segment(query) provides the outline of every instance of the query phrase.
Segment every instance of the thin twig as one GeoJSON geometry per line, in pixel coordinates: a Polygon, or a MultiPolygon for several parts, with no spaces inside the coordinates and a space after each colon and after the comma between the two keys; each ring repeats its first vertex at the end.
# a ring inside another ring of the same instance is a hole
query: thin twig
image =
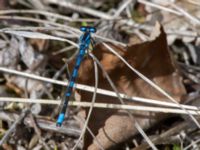
{"type": "Polygon", "coordinates": [[[4,15],[0,15],[0,19],[4,19],[17,20],[26,21],[38,23],[48,24],[54,26],[61,28],[66,31],[69,32],[73,33],[75,32],[80,34],[81,33],[78,29],[64,25],[57,23],[55,23],[50,21],[34,18],[29,17],[17,16],[12,16],[4,15]]]}
{"type": "MultiPolygon", "coordinates": [[[[180,134],[181,131],[188,128],[190,126],[190,122],[185,121],[185,122],[178,124],[174,127],[172,127],[168,130],[158,135],[157,137],[153,138],[152,137],[152,141],[156,144],[159,144],[160,141],[164,141],[170,137],[170,136],[180,134]]],[[[148,147],[149,147],[147,143],[142,143],[142,144],[132,150],[135,150],[148,149],[148,147]]]]}
{"type": "Polygon", "coordinates": [[[184,0],[187,2],[196,6],[200,6],[200,1],[196,0],[184,0]]]}
{"type": "Polygon", "coordinates": [[[109,15],[110,14],[105,13],[89,8],[83,6],[79,6],[71,3],[67,1],[53,0],[42,0],[45,1],[47,3],[49,3],[61,6],[67,8],[71,9],[78,12],[89,14],[89,15],[101,18],[110,20],[111,19],[114,17],[109,15]]]}
{"type": "Polygon", "coordinates": [[[68,46],[70,47],[65,47],[57,51],[52,53],[52,55],[56,55],[69,51],[73,50],[75,47],[73,46],[68,46]]]}
{"type": "Polygon", "coordinates": [[[118,18],[121,13],[124,9],[126,9],[127,6],[130,5],[131,2],[132,4],[133,0],[126,0],[119,8],[115,13],[113,17],[114,18],[118,18]]]}
{"type": "Polygon", "coordinates": [[[48,12],[49,11],[35,10],[25,10],[23,9],[19,10],[21,9],[17,10],[13,9],[14,10],[0,10],[0,15],[11,14],[19,14],[17,13],[24,14],[37,14],[41,15],[54,17],[58,19],[61,19],[67,21],[72,21],[73,19],[69,17],[54,13],[48,12]]]}
{"type": "MultiPolygon", "coordinates": [[[[95,91],[94,91],[92,99],[90,108],[89,109],[88,115],[85,122],[80,136],[78,140],[72,149],[73,150],[75,150],[78,146],[78,145],[80,142],[82,138],[85,133],[86,129],[88,125],[89,120],[93,109],[96,98],[97,91],[98,85],[98,70],[97,65],[95,61],[93,61],[94,63],[95,73],[94,71],[95,77],[95,91]]],[[[99,145],[99,148],[103,150],[103,147],[102,149],[101,145],[99,145]]]]}
{"type": "MultiPolygon", "coordinates": [[[[162,113],[166,113],[183,114],[188,114],[184,110],[172,108],[158,107],[149,106],[135,105],[137,106],[131,105],[114,104],[108,103],[94,103],[94,107],[99,108],[116,109],[132,110],[139,111],[155,112],[162,113]]],[[[57,100],[41,99],[32,99],[22,98],[4,97],[0,97],[0,102],[10,102],[27,103],[35,103],[42,104],[55,105],[59,105],[60,103],[61,102],[57,100]]],[[[91,106],[91,102],[87,102],[81,101],[83,102],[73,101],[69,101],[69,105],[72,106],[90,107],[91,106]]],[[[186,110],[193,115],[199,115],[200,111],[192,110],[186,110]]]]}
{"type": "Polygon", "coordinates": [[[189,19],[195,24],[200,24],[200,20],[199,20],[191,15],[187,12],[181,8],[177,6],[172,3],[169,3],[170,5],[176,9],[176,10],[168,8],[152,2],[149,2],[145,0],[138,0],[138,2],[142,3],[149,6],[157,8],[161,10],[162,10],[175,14],[179,16],[184,16],[189,19]]]}
{"type": "Polygon", "coordinates": [[[62,37],[53,36],[46,34],[38,32],[21,31],[11,31],[13,30],[9,31],[7,31],[3,30],[5,31],[0,30],[0,32],[4,33],[9,34],[20,36],[28,38],[38,39],[42,39],[55,40],[66,42],[74,46],[77,46],[77,44],[70,40],[62,38],[62,37]]]}

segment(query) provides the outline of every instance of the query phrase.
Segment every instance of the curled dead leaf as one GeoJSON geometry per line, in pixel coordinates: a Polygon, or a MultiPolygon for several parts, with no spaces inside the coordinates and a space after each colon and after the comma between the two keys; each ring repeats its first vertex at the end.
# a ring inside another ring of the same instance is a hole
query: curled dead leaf
{"type": "MultiPolygon", "coordinates": [[[[166,35],[162,27],[157,23],[154,32],[154,34],[157,30],[157,34],[151,36],[152,40],[144,43],[130,46],[125,48],[108,43],[107,44],[120,54],[131,65],[167,92],[179,102],[183,94],[185,94],[185,89],[181,81],[181,77],[178,72],[173,59],[170,55],[169,49],[167,45],[166,35]]],[[[105,70],[109,75],[116,86],[118,91],[126,94],[130,96],[138,96],[147,98],[158,99],[163,102],[167,98],[154,89],[129,69],[118,57],[114,55],[102,44],[98,44],[93,52],[100,62],[105,70]]],[[[89,123],[89,127],[92,131],[98,140],[105,149],[111,148],[135,135],[138,132],[134,126],[134,121],[131,120],[126,112],[122,110],[111,110],[94,108],[89,123]]],[[[79,72],[79,82],[90,85],[94,85],[94,77],[93,73],[94,71],[93,64],[91,59],[85,59],[81,65],[79,72]]],[[[157,114],[148,112],[134,111],[133,114],[143,129],[149,128],[155,122],[163,118],[162,114],[157,114]]],[[[84,142],[84,149],[95,150],[99,149],[98,146],[88,132],[86,132],[84,142]]],[[[116,98],[105,96],[98,94],[95,102],[116,103],[120,103],[118,99],[116,98]]],[[[99,70],[99,88],[112,90],[103,73],[99,70]]],[[[82,99],[89,101],[92,99],[92,93],[81,92],[82,99]]],[[[136,102],[124,101],[130,105],[138,105],[136,102]]]]}

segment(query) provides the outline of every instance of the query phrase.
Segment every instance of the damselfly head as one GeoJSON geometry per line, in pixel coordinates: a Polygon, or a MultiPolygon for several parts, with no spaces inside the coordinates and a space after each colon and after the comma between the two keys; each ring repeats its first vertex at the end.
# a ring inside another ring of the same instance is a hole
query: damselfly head
{"type": "Polygon", "coordinates": [[[95,27],[85,26],[81,26],[80,29],[82,32],[88,32],[95,33],[96,32],[96,28],[95,27]]]}

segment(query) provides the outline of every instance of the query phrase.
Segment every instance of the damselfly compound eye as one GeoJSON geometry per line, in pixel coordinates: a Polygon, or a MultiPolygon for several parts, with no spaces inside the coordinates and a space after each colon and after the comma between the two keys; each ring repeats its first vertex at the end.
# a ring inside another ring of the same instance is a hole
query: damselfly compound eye
{"type": "Polygon", "coordinates": [[[89,27],[89,32],[95,33],[96,32],[96,28],[92,27],[89,27]]]}
{"type": "Polygon", "coordinates": [[[81,28],[80,26],[80,30],[84,32],[86,32],[87,28],[87,27],[82,26],[81,28]]]}

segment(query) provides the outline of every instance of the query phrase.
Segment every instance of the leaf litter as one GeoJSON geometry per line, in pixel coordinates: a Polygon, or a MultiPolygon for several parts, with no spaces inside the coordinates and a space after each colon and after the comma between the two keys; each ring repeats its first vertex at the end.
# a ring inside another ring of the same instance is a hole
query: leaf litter
{"type": "MultiPolygon", "coordinates": [[[[47,17],[49,12],[39,13],[35,10],[26,15],[21,12],[22,16],[16,15],[21,11],[15,10],[5,12],[1,11],[4,14],[8,13],[8,16],[0,16],[3,28],[1,29],[0,40],[0,66],[9,69],[14,69],[22,72],[35,74],[61,80],[68,78],[66,71],[68,67],[72,69],[75,61],[71,61],[70,56],[73,56],[73,50],[66,53],[61,52],[53,55],[59,49],[66,49],[72,45],[76,47],[77,37],[80,33],[77,29],[81,22],[95,24],[98,29],[97,35],[93,35],[97,44],[92,52],[99,60],[101,64],[112,80],[118,91],[127,95],[153,99],[164,102],[169,100],[154,89],[134,73],[116,56],[107,49],[102,43],[103,41],[109,46],[116,51],[132,66],[172,96],[179,103],[184,103],[192,105],[199,106],[198,98],[199,96],[199,53],[198,20],[199,16],[198,1],[153,1],[149,2],[142,0],[133,3],[115,1],[111,2],[96,2],[92,5],[93,2],[82,0],[83,7],[77,7],[78,2],[59,2],[56,0],[47,0],[44,2],[34,2],[18,1],[10,3],[2,1],[2,10],[18,6],[40,9],[54,8],[54,14],[60,13],[65,15],[56,20],[56,16],[47,17]],[[26,26],[30,29],[22,28],[17,30],[16,26],[26,26]],[[28,24],[26,20],[30,21],[35,18],[34,24],[28,24]],[[158,23],[154,27],[157,20],[164,26],[162,28],[158,23]],[[62,60],[69,57],[69,61],[62,60]],[[70,31],[65,32],[64,27],[70,31]],[[16,12],[15,16],[9,15],[16,12]],[[59,32],[54,28],[58,28],[59,32]],[[69,17],[66,21],[66,16],[69,17]]],[[[149,138],[155,145],[159,149],[186,147],[186,148],[197,147],[199,134],[196,132],[197,128],[187,115],[174,115],[142,111],[131,111],[135,120],[131,120],[126,111],[122,109],[114,109],[98,108],[94,107],[89,122],[83,141],[75,148],[82,149],[120,149],[124,148],[133,149],[147,149],[150,147],[145,141],[133,124],[136,120],[149,138]],[[182,146],[177,138],[180,137],[184,144],[182,146]],[[191,141],[195,141],[195,145],[191,145],[191,141]]],[[[3,149],[50,149],[70,149],[74,146],[81,131],[79,127],[83,127],[84,120],[88,114],[88,109],[83,107],[70,108],[64,126],[60,129],[55,128],[55,121],[58,111],[58,107],[38,104],[20,105],[11,104],[2,102],[2,109],[0,113],[1,123],[2,130],[5,130],[4,137],[8,135],[10,138],[7,140],[1,140],[3,149]],[[26,108],[31,110],[21,122],[18,118],[21,116],[26,108]],[[18,126],[14,126],[15,132],[13,129],[12,123],[19,121],[18,126]],[[30,116],[34,115],[34,119],[30,116]]],[[[2,90],[1,97],[10,93],[10,97],[18,97],[34,99],[48,98],[49,99],[60,99],[59,97],[64,91],[65,87],[61,87],[47,83],[14,75],[6,74],[1,73],[1,85],[5,86],[2,90]]],[[[78,83],[94,86],[94,69],[92,59],[87,56],[80,67],[78,83]]],[[[97,94],[95,104],[101,103],[110,104],[121,104],[116,97],[105,96],[105,94],[97,94]]],[[[75,90],[75,95],[73,99],[80,101],[85,101],[90,102],[93,93],[86,92],[79,90],[75,90]]],[[[99,69],[99,88],[110,90],[112,89],[108,82],[104,73],[99,69]]],[[[142,105],[151,106],[150,104],[145,104],[141,102],[132,102],[124,99],[125,104],[129,105],[138,106],[142,105]]]]}

